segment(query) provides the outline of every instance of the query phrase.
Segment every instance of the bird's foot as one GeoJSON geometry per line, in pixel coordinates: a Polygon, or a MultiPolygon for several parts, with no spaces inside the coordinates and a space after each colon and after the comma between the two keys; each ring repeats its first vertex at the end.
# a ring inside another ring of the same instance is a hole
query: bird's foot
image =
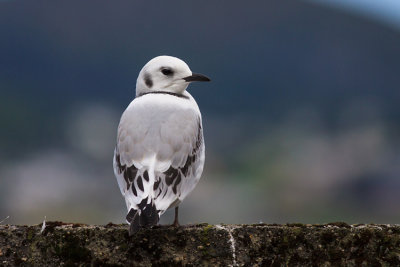
{"type": "Polygon", "coordinates": [[[175,220],[173,224],[170,226],[176,227],[180,227],[179,221],[175,220]]]}

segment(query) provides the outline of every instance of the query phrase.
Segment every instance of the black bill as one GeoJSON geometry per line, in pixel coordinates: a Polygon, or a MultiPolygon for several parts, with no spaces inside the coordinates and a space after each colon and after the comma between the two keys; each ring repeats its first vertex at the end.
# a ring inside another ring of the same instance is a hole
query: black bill
{"type": "Polygon", "coordinates": [[[209,78],[204,75],[195,73],[192,73],[192,75],[187,77],[183,78],[186,82],[203,81],[212,81],[209,78]]]}

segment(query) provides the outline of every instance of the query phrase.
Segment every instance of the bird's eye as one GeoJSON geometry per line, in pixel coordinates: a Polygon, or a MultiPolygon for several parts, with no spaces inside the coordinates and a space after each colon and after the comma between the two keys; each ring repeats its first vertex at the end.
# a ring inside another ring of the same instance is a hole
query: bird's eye
{"type": "Polygon", "coordinates": [[[167,68],[163,68],[161,71],[164,75],[169,76],[173,74],[173,71],[171,69],[167,68]]]}

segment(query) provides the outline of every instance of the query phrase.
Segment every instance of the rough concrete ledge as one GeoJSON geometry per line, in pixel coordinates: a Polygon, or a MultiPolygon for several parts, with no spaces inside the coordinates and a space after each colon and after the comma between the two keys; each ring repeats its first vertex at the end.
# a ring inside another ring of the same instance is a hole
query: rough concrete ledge
{"type": "Polygon", "coordinates": [[[335,223],[323,225],[308,225],[298,224],[276,225],[259,224],[255,225],[216,225],[200,224],[176,228],[165,226],[158,226],[143,230],[133,237],[129,239],[127,226],[110,224],[102,226],[48,222],[45,230],[41,233],[42,225],[27,226],[7,225],[0,225],[0,266],[7,266],[173,266],[340,266],[400,266],[400,225],[348,225],[344,223],[335,223]]]}

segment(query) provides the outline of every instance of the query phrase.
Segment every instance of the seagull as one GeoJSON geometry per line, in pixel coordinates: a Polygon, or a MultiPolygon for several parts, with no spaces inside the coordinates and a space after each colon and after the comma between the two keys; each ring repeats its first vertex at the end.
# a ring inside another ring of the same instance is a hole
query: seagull
{"type": "Polygon", "coordinates": [[[186,90],[190,82],[211,80],[202,74],[193,73],[185,62],[175,57],[167,56],[159,56],[150,60],[140,71],[136,85],[136,96],[123,113],[118,128],[116,147],[114,151],[113,166],[115,175],[121,192],[125,199],[128,212],[126,216],[129,228],[130,237],[142,228],[157,224],[161,215],[168,209],[175,208],[175,215],[174,226],[179,226],[178,215],[178,207],[185,197],[192,191],[199,181],[203,170],[205,158],[205,149],[201,113],[195,100],[186,90]]]}

